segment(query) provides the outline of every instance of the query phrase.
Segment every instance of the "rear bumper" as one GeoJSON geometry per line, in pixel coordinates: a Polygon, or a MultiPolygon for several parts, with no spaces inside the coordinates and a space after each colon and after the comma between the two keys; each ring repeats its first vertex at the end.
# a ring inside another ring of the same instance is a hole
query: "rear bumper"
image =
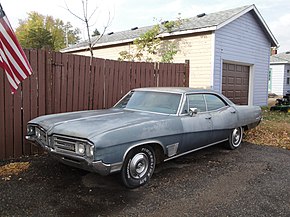
{"type": "Polygon", "coordinates": [[[248,130],[252,129],[256,127],[260,124],[261,120],[260,118],[259,120],[258,120],[255,122],[247,125],[247,130],[248,130]]]}

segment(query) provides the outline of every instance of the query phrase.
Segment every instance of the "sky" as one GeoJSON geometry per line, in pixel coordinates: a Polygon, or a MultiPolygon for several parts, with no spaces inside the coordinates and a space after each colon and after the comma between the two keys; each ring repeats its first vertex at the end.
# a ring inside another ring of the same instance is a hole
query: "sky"
{"type": "MultiPolygon", "coordinates": [[[[201,13],[211,13],[242,6],[255,4],[258,10],[280,45],[278,49],[278,53],[290,51],[290,0],[144,0],[92,0],[88,0],[88,14],[90,15],[96,8],[96,11],[90,20],[91,31],[97,28],[102,33],[105,26],[108,26],[106,33],[128,30],[134,27],[139,27],[157,24],[158,20],[173,20],[179,17],[186,18],[193,17],[201,13]]],[[[66,10],[66,4],[72,12],[83,18],[82,0],[51,0],[47,1],[39,0],[0,0],[0,2],[13,28],[16,29],[19,24],[19,20],[26,20],[28,12],[35,11],[43,15],[50,15],[55,18],[59,18],[65,22],[71,22],[74,27],[78,27],[82,32],[81,37],[85,40],[86,32],[85,24],[66,10]]]]}

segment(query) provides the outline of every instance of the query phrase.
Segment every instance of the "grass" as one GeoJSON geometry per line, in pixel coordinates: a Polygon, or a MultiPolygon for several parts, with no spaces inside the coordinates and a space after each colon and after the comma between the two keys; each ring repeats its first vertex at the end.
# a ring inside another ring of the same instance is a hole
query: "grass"
{"type": "Polygon", "coordinates": [[[249,131],[245,132],[245,141],[256,144],[261,145],[266,145],[280,147],[290,150],[290,113],[275,111],[270,111],[268,107],[263,107],[262,110],[263,120],[258,127],[249,131]]]}

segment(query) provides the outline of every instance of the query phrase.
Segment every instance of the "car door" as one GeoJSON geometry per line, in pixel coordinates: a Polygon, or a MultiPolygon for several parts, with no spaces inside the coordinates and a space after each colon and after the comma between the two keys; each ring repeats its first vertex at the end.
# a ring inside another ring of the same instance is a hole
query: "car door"
{"type": "Polygon", "coordinates": [[[210,113],[213,126],[212,131],[212,137],[214,141],[214,142],[218,142],[224,140],[228,138],[232,129],[234,129],[238,119],[236,110],[225,102],[224,100],[217,95],[213,94],[204,94],[205,99],[207,108],[207,111],[210,113]]]}
{"type": "Polygon", "coordinates": [[[205,100],[203,94],[191,94],[186,96],[186,99],[182,113],[181,121],[183,126],[184,133],[183,134],[183,139],[182,146],[180,149],[181,152],[186,152],[206,145],[212,143],[212,125],[211,114],[206,111],[206,105],[205,100]],[[193,116],[189,115],[189,108],[197,108],[197,113],[192,115],[193,116]]]}

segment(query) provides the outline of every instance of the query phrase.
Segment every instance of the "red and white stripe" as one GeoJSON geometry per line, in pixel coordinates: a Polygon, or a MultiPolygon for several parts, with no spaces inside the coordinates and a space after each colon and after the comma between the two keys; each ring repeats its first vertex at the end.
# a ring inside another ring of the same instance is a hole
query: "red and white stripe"
{"type": "Polygon", "coordinates": [[[12,28],[6,16],[3,16],[0,20],[0,67],[4,69],[10,85],[12,93],[16,91],[20,82],[32,74],[32,70],[30,65],[24,52],[20,45],[12,28]]]}

